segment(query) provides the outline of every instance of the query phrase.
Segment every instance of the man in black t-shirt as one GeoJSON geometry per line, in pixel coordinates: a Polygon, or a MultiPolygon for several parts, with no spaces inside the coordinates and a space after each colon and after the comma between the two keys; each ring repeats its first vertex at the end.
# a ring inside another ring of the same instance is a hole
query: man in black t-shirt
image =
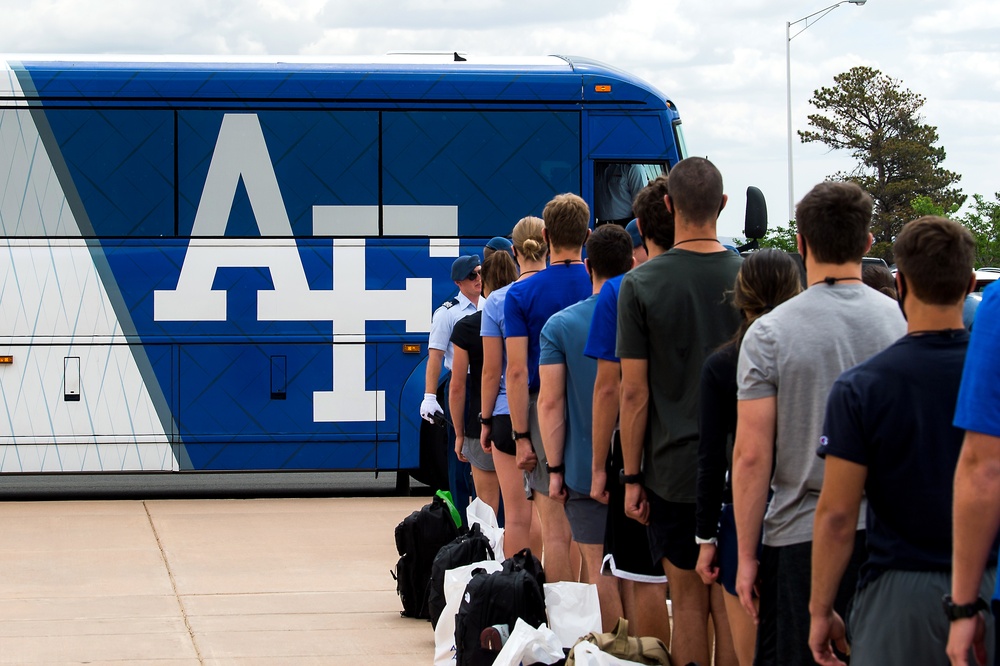
{"type": "MultiPolygon", "coordinates": [[[[867,559],[862,566],[857,591],[849,618],[852,666],[929,663],[943,659],[950,618],[942,609],[942,597],[949,592],[952,543],[952,485],[964,433],[952,424],[969,336],[962,324],[963,299],[975,284],[972,268],[976,250],[972,236],[960,223],[936,217],[925,217],[907,224],[895,242],[898,296],[907,322],[907,335],[882,352],[842,374],[831,390],[818,455],[826,459],[824,481],[815,514],[810,607],[811,621],[809,643],[814,659],[821,664],[838,664],[831,647],[845,651],[845,626],[832,604],[852,551],[858,515],[867,496],[867,559]]],[[[982,594],[989,596],[996,575],[993,568],[983,580],[982,594]]]]}

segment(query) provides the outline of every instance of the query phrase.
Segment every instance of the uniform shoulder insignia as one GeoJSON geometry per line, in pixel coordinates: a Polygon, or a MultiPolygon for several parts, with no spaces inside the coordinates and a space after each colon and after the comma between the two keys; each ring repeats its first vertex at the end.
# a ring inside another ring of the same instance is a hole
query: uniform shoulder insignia
{"type": "Polygon", "coordinates": [[[442,304],[440,307],[447,309],[451,308],[458,304],[459,302],[457,298],[452,298],[442,304]]]}

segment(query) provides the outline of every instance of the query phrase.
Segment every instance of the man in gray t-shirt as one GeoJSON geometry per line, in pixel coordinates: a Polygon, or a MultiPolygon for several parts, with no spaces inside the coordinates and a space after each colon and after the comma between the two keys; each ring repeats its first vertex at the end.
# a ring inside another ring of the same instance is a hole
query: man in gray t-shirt
{"type": "MultiPolygon", "coordinates": [[[[747,332],[741,348],[738,369],[739,417],[734,455],[733,486],[739,548],[737,591],[746,610],[759,619],[757,664],[814,664],[808,645],[810,571],[813,516],[823,477],[823,461],[814,454],[819,444],[828,393],[839,374],[887,347],[906,332],[905,322],[895,301],[861,283],[861,258],[870,246],[871,197],[854,184],[827,182],[816,186],[798,205],[799,248],[805,262],[809,289],[756,321],[747,332]],[[759,569],[760,616],[752,596],[759,569]],[[769,485],[774,494],[764,518],[769,485]],[[757,559],[762,525],[764,550],[757,559]]],[[[844,576],[839,602],[845,605],[853,591],[862,554],[859,546],[853,573],[844,576]]],[[[857,529],[864,529],[863,514],[857,529]]]]}

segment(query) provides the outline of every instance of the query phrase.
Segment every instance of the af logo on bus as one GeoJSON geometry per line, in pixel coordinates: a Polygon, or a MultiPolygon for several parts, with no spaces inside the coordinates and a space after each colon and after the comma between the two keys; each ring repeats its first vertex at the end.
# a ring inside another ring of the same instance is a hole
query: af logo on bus
{"type": "MultiPolygon", "coordinates": [[[[227,321],[227,292],[211,289],[218,268],[268,268],[274,289],[257,292],[257,321],[330,321],[333,329],[333,390],[313,392],[314,422],[385,421],[385,391],[366,391],[366,355],[358,352],[358,343],[365,343],[365,322],[388,319],[405,321],[407,332],[429,332],[431,316],[432,282],[431,278],[407,278],[404,290],[366,290],[365,240],[333,238],[333,289],[310,290],[258,117],[253,114],[226,114],[222,122],[176,289],[154,291],[154,318],[158,321],[227,321]],[[241,239],[238,244],[222,241],[239,183],[242,178],[259,231],[266,239],[241,239]]],[[[325,206],[313,208],[314,225],[320,212],[325,223],[336,221],[339,208],[343,219],[352,229],[368,228],[372,219],[377,234],[378,206],[325,206]]],[[[438,230],[453,228],[457,236],[457,207],[448,206],[404,207],[434,221],[438,230]]],[[[431,248],[432,256],[443,256],[439,249],[431,248]]]]}

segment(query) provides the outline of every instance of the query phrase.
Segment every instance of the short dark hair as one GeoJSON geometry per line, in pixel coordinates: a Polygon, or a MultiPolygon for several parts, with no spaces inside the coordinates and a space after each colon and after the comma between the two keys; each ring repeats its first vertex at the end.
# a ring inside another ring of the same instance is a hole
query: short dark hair
{"type": "Polygon", "coordinates": [[[827,181],[815,185],[796,206],[796,226],[807,247],[807,254],[822,263],[841,264],[860,262],[866,250],[873,205],[871,196],[856,184],[851,182],[827,181]]]}
{"type": "Polygon", "coordinates": [[[576,194],[566,193],[555,196],[545,207],[543,211],[543,218],[548,242],[551,249],[572,249],[581,248],[586,240],[589,228],[590,214],[589,208],[585,201],[576,194]]]}
{"type": "Polygon", "coordinates": [[[668,192],[668,175],[660,175],[648,183],[636,196],[633,203],[633,211],[638,219],[642,236],[653,241],[656,245],[664,249],[668,249],[673,245],[675,228],[673,215],[667,209],[664,199],[668,192]]]}
{"type": "Polygon", "coordinates": [[[976,243],[970,231],[958,222],[937,216],[924,216],[904,225],[894,244],[893,249],[898,271],[904,276],[906,289],[923,302],[932,305],[953,305],[963,300],[969,290],[976,254],[976,243]]]}
{"type": "Polygon", "coordinates": [[[887,267],[881,263],[864,263],[862,266],[862,280],[864,284],[896,300],[897,296],[895,283],[893,275],[887,267]]]}
{"type": "Polygon", "coordinates": [[[588,265],[595,276],[604,279],[608,279],[626,272],[632,267],[633,259],[633,246],[630,234],[622,227],[616,224],[606,224],[598,227],[589,237],[586,244],[587,257],[588,265]]]}
{"type": "Polygon", "coordinates": [[[668,188],[675,214],[679,213],[692,222],[697,223],[708,223],[716,220],[723,206],[723,182],[721,173],[708,159],[697,157],[689,157],[677,163],[669,172],[668,188]]]}

